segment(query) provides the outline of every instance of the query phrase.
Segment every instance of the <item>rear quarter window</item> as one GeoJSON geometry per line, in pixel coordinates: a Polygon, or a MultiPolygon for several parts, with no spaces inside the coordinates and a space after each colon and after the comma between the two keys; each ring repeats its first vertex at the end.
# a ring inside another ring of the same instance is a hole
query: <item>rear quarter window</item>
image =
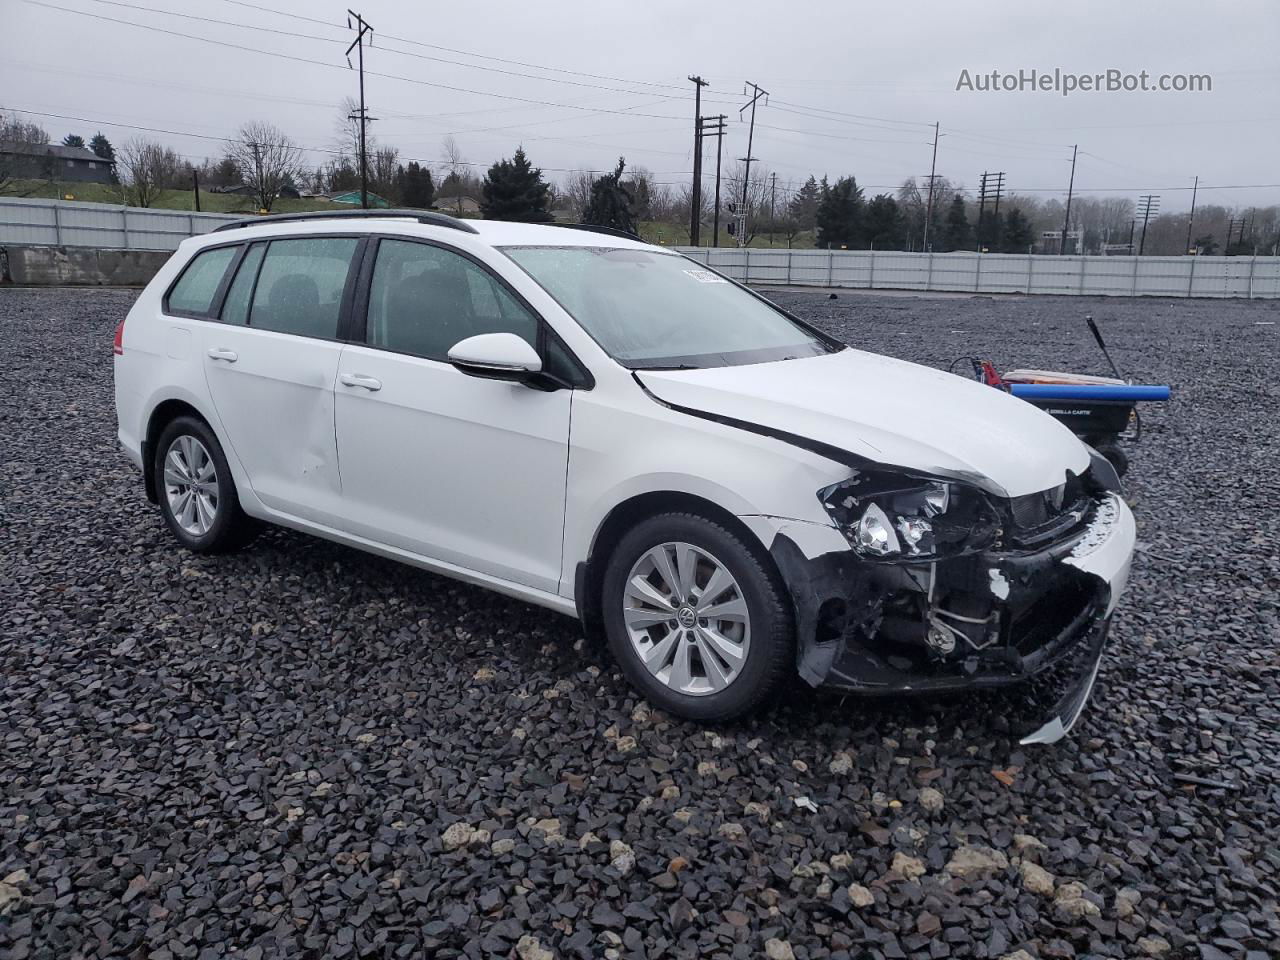
{"type": "Polygon", "coordinates": [[[222,281],[239,248],[238,246],[226,246],[202,251],[189,262],[178,279],[170,289],[165,300],[166,312],[189,316],[204,317],[209,316],[222,281]]]}

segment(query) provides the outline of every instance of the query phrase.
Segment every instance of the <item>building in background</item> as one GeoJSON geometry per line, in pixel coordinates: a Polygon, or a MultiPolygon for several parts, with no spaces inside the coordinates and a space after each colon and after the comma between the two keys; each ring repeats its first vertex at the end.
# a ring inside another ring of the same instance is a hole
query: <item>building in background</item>
{"type": "Polygon", "coordinates": [[[0,166],[12,171],[12,176],[21,179],[40,179],[64,182],[87,182],[108,184],[113,182],[112,163],[100,157],[85,147],[70,147],[57,144],[22,144],[0,143],[0,166]]]}

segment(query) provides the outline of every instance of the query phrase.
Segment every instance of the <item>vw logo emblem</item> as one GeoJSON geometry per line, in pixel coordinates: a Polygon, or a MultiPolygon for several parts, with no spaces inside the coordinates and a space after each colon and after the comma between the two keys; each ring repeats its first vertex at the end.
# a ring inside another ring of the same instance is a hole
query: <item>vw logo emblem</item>
{"type": "Polygon", "coordinates": [[[682,606],[677,613],[677,619],[682,628],[690,628],[694,626],[696,621],[696,613],[692,607],[686,606],[682,606]]]}

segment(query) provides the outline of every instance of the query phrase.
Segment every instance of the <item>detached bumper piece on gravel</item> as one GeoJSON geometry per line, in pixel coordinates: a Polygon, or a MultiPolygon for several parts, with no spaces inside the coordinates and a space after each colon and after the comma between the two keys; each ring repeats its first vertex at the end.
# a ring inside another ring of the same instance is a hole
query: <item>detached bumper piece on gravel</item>
{"type": "Polygon", "coordinates": [[[809,557],[783,532],[771,548],[796,603],[800,675],[812,685],[867,695],[944,692],[1001,687],[1051,675],[1055,682],[1045,722],[1025,735],[1023,743],[1052,743],[1066,735],[1084,710],[1098,672],[1114,604],[1126,583],[1135,531],[1132,515],[1122,500],[1107,491],[1092,490],[1077,518],[1032,546],[1033,530],[1047,531],[1045,522],[1018,526],[1015,501],[1009,501],[1011,525],[997,549],[930,563],[868,563],[849,550],[809,557]]]}

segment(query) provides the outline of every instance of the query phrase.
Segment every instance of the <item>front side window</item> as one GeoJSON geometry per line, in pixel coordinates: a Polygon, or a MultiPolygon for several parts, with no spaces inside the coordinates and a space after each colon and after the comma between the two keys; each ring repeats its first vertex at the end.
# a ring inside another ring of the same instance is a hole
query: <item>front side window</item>
{"type": "Polygon", "coordinates": [[[511,332],[537,348],[538,320],[483,268],[457,253],[427,244],[390,239],[380,241],[370,287],[367,332],[367,341],[371,345],[442,361],[447,360],[448,350],[465,338],[486,333],[511,332]]]}
{"type": "Polygon", "coordinates": [[[211,309],[220,284],[227,269],[239,248],[235,245],[207,250],[197,254],[187,266],[167,297],[166,308],[169,312],[206,317],[211,309]]]}
{"type": "Polygon", "coordinates": [[[250,327],[316,338],[333,339],[337,337],[342,298],[353,256],[359,242],[357,238],[292,238],[271,241],[260,268],[249,317],[250,327]]]}
{"type": "Polygon", "coordinates": [[[635,248],[541,247],[503,247],[504,252],[555,298],[566,311],[614,358],[629,368],[693,368],[762,362],[815,355],[839,349],[796,323],[764,301],[685,257],[635,248]]]}

